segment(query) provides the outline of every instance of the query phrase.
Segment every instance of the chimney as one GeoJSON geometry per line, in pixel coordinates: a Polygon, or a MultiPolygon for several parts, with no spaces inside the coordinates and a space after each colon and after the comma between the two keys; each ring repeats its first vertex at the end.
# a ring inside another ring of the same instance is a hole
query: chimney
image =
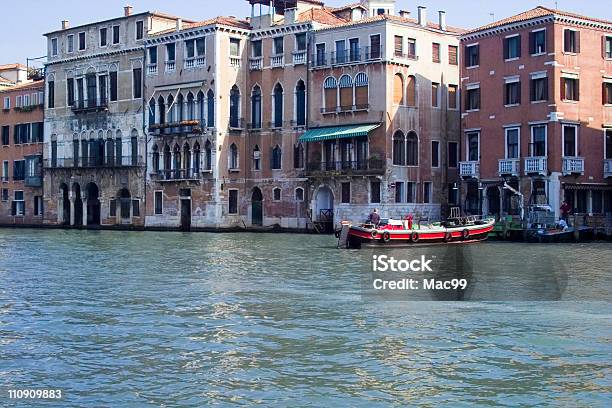
{"type": "Polygon", "coordinates": [[[405,10],[400,10],[399,12],[399,16],[403,18],[409,18],[410,14],[410,12],[405,10]]]}
{"type": "Polygon", "coordinates": [[[62,20],[61,24],[62,30],[65,30],[69,28],[69,21],[67,20],[62,20]]]}
{"type": "Polygon", "coordinates": [[[296,13],[297,9],[295,8],[285,9],[285,24],[292,24],[296,22],[296,13]]]}
{"type": "Polygon", "coordinates": [[[439,18],[439,29],[442,31],[446,31],[447,28],[446,23],[446,15],[445,11],[440,10],[439,12],[438,10],[439,18]]]}
{"type": "Polygon", "coordinates": [[[133,7],[130,5],[126,5],[124,8],[124,16],[126,17],[128,17],[133,14],[132,13],[133,7]]]}
{"type": "Polygon", "coordinates": [[[183,23],[182,18],[177,18],[176,23],[176,30],[178,31],[182,30],[183,27],[183,23]]]}
{"type": "Polygon", "coordinates": [[[418,24],[423,27],[427,27],[427,8],[424,6],[418,6],[418,24]]]}

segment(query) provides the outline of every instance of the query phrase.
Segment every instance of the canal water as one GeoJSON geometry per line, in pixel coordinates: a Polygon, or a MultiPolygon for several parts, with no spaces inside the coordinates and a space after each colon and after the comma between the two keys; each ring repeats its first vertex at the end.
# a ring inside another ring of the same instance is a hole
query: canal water
{"type": "Polygon", "coordinates": [[[610,302],[612,245],[608,243],[543,245],[486,242],[457,249],[440,248],[337,250],[334,237],[306,235],[121,232],[2,229],[0,239],[0,406],[119,407],[232,405],[291,406],[524,406],[608,406],[612,394],[612,307],[610,302]],[[425,256],[459,267],[472,284],[472,290],[461,293],[465,302],[427,301],[427,292],[404,298],[368,293],[374,254],[410,258],[425,256]],[[62,402],[8,400],[8,389],[62,389],[62,402]]]}

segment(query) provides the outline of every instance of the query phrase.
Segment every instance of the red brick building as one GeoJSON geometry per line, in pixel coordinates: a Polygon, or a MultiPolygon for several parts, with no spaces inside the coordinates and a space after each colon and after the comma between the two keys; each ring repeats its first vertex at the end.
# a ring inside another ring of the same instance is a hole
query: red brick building
{"type": "Polygon", "coordinates": [[[538,7],[525,12],[467,32],[461,37],[462,51],[461,87],[462,95],[462,135],[460,173],[464,181],[461,187],[462,203],[466,211],[494,214],[519,214],[520,200],[524,205],[548,203],[558,214],[561,202],[566,199],[577,213],[604,214],[612,210],[612,22],[545,8],[538,7]],[[522,198],[503,186],[504,181],[522,193],[522,198]]]}
{"type": "Polygon", "coordinates": [[[2,109],[0,113],[0,225],[33,225],[42,224],[43,204],[42,182],[43,110],[42,105],[44,100],[43,95],[44,81],[18,83],[11,86],[3,87],[0,91],[0,102],[2,109]]]}

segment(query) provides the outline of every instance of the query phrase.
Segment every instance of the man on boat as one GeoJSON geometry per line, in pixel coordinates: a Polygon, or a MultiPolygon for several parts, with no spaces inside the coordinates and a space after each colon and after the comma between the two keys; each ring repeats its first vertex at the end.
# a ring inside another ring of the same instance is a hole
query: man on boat
{"type": "Polygon", "coordinates": [[[566,221],[562,218],[558,220],[558,228],[563,231],[566,231],[568,229],[568,225],[566,221]]]}
{"type": "Polygon", "coordinates": [[[571,209],[570,205],[564,200],[560,208],[561,212],[561,218],[567,222],[569,218],[569,214],[571,209]]]}
{"type": "Polygon", "coordinates": [[[375,208],[369,216],[368,220],[369,222],[370,223],[376,226],[380,223],[380,217],[378,213],[378,210],[375,208]]]}

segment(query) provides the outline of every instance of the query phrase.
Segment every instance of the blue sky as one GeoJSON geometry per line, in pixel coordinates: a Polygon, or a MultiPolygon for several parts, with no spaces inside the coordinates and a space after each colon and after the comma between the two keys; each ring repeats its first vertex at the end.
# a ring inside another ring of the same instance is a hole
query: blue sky
{"type": "MultiPolygon", "coordinates": [[[[130,3],[134,8],[134,13],[149,10],[158,10],[196,20],[201,20],[218,15],[231,15],[242,17],[250,15],[250,7],[246,0],[176,0],[172,1],[154,0],[106,0],[96,1],[74,0],[31,0],[27,2],[9,1],[2,5],[2,24],[0,24],[0,64],[18,62],[25,63],[26,57],[42,56],[46,53],[43,33],[60,28],[60,21],[67,18],[72,26],[119,16],[123,14],[123,5],[130,3]]],[[[397,0],[398,8],[411,11],[415,16],[417,4],[427,6],[430,19],[436,19],[436,10],[447,10],[447,24],[467,28],[482,25],[497,19],[503,18],[540,5],[554,8],[556,3],[560,9],[605,19],[612,20],[612,9],[607,1],[543,0],[537,2],[525,0],[501,1],[473,0],[397,0]]],[[[358,1],[356,0],[326,0],[326,5],[337,6],[358,1]]]]}

